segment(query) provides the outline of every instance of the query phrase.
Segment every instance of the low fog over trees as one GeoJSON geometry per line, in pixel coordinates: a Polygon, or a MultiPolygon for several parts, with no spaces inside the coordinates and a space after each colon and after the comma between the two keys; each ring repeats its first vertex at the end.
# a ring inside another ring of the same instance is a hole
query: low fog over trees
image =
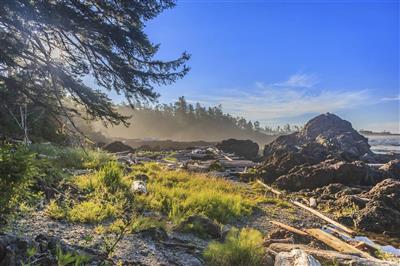
{"type": "Polygon", "coordinates": [[[123,105],[118,108],[118,112],[125,116],[132,116],[129,120],[130,124],[129,128],[122,126],[117,126],[105,128],[98,123],[95,128],[100,129],[110,137],[119,137],[131,139],[137,138],[166,139],[179,140],[186,141],[197,140],[216,141],[228,138],[247,139],[252,139],[259,142],[265,142],[271,138],[267,134],[286,133],[292,130],[290,126],[279,127],[280,132],[269,127],[262,128],[258,121],[253,122],[249,121],[242,117],[235,117],[222,111],[222,106],[205,107],[198,103],[194,104],[188,103],[182,95],[179,100],[172,104],[160,104],[152,107],[143,105],[133,110],[127,106],[123,105]]]}

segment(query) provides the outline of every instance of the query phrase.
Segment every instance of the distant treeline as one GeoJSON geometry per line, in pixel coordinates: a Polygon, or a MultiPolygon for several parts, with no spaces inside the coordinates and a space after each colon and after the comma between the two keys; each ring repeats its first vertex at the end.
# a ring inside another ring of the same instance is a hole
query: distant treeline
{"type": "Polygon", "coordinates": [[[194,104],[188,103],[182,95],[175,103],[167,104],[161,104],[154,106],[139,106],[133,109],[125,105],[119,105],[118,110],[121,114],[131,116],[129,120],[130,124],[128,128],[123,125],[105,128],[99,124],[95,125],[96,130],[100,130],[105,133],[108,137],[132,139],[167,139],[185,141],[199,140],[210,141],[217,141],[228,138],[247,139],[251,139],[260,143],[264,143],[269,142],[272,138],[270,135],[287,132],[292,130],[289,125],[275,129],[268,127],[261,128],[259,121],[251,122],[242,117],[235,117],[229,114],[224,113],[221,106],[205,107],[198,103],[194,104]]]}

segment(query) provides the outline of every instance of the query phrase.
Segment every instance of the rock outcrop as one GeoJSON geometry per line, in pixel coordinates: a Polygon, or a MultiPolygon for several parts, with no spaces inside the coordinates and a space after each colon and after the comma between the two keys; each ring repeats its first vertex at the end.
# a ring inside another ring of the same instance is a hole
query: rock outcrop
{"type": "Polygon", "coordinates": [[[398,229],[400,226],[400,180],[397,180],[388,178],[378,183],[370,189],[364,186],[360,187],[349,187],[345,185],[337,183],[330,184],[324,187],[307,192],[303,191],[308,196],[312,196],[316,198],[318,205],[331,210],[338,215],[337,220],[340,222],[349,226],[354,226],[361,230],[379,233],[386,233],[390,235],[400,236],[398,229]]]}
{"type": "Polygon", "coordinates": [[[234,153],[235,155],[243,157],[247,159],[252,160],[256,159],[258,155],[259,148],[258,144],[250,140],[246,140],[228,139],[229,140],[224,140],[216,145],[217,148],[225,152],[230,153],[234,153]]]}
{"type": "Polygon", "coordinates": [[[399,235],[400,221],[400,180],[386,179],[376,185],[369,191],[360,195],[360,198],[368,199],[368,201],[364,207],[356,214],[355,224],[358,228],[379,233],[387,232],[399,235]]]}
{"type": "Polygon", "coordinates": [[[383,171],[388,177],[396,179],[400,179],[400,159],[394,159],[396,160],[392,160],[380,167],[379,170],[383,171]]]}
{"type": "Polygon", "coordinates": [[[131,146],[127,145],[120,141],[114,141],[102,147],[103,150],[113,153],[124,152],[133,152],[135,151],[131,146]]]}
{"type": "MultiPolygon", "coordinates": [[[[327,113],[318,116],[310,120],[301,131],[289,135],[281,136],[271,143],[265,146],[264,153],[265,160],[264,164],[260,169],[261,175],[266,182],[272,182],[282,175],[287,175],[293,168],[301,166],[309,166],[317,164],[329,159],[334,159],[338,161],[352,162],[362,159],[367,154],[373,154],[366,138],[353,129],[351,123],[348,122],[331,113],[327,113]]],[[[308,170],[315,171],[315,169],[306,169],[308,170]]],[[[322,184],[327,184],[323,181],[322,184]]]]}

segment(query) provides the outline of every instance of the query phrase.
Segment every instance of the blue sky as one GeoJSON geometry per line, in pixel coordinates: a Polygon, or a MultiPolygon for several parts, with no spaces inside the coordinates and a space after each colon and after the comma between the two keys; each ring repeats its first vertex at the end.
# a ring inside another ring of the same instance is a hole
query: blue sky
{"type": "Polygon", "coordinates": [[[190,101],[203,103],[207,105],[222,104],[225,111],[273,126],[286,123],[301,124],[316,114],[331,111],[350,121],[357,129],[387,130],[399,132],[399,1],[289,1],[285,2],[271,1],[178,1],[176,7],[163,13],[148,24],[146,31],[153,42],[162,44],[157,58],[164,59],[174,59],[186,50],[193,56],[188,64],[192,69],[185,78],[170,86],[158,88],[161,95],[160,102],[172,102],[183,94],[190,101]]]}

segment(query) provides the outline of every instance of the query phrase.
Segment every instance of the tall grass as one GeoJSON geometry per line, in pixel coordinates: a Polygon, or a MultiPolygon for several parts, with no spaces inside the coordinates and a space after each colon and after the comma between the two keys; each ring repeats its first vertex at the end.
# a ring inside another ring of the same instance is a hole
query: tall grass
{"type": "Polygon", "coordinates": [[[82,190],[87,192],[86,200],[79,202],[73,199],[66,200],[60,204],[54,201],[49,204],[46,211],[49,216],[56,219],[66,219],[73,222],[92,223],[97,223],[110,218],[117,218],[122,215],[126,206],[133,203],[133,199],[128,190],[128,186],[122,182],[123,171],[120,165],[114,161],[110,161],[98,171],[87,175],[75,176],[72,181],[82,190]]]}
{"type": "Polygon", "coordinates": [[[187,217],[194,214],[200,214],[208,217],[221,223],[225,223],[233,218],[251,214],[256,202],[248,196],[244,188],[225,180],[201,174],[190,173],[186,171],[171,171],[162,169],[160,166],[153,164],[148,164],[134,169],[135,173],[146,173],[150,178],[147,187],[149,194],[138,196],[138,201],[145,205],[145,207],[158,211],[170,217],[174,222],[178,222],[187,217]]]}

